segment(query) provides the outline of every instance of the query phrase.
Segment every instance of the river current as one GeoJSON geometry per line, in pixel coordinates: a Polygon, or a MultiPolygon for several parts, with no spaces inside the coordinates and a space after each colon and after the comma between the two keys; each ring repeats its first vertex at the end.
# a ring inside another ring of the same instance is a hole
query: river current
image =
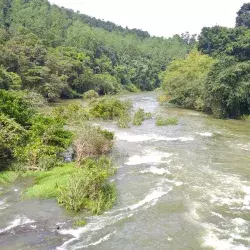
{"type": "Polygon", "coordinates": [[[8,188],[0,198],[0,248],[5,250],[14,249],[95,249],[99,250],[118,249],[126,250],[137,249],[166,249],[183,250],[190,249],[245,250],[250,249],[250,123],[245,121],[231,120],[218,120],[201,113],[184,109],[169,105],[159,106],[157,102],[155,93],[141,93],[121,96],[125,99],[131,99],[134,109],[140,108],[153,113],[153,119],[145,121],[142,126],[132,126],[127,129],[120,129],[114,122],[102,122],[95,124],[115,132],[115,140],[112,156],[118,168],[117,174],[109,181],[116,182],[118,193],[117,202],[112,209],[99,216],[87,216],[87,226],[75,229],[71,227],[72,215],[58,206],[55,200],[38,200],[24,201],[20,200],[20,194],[25,186],[29,184],[27,179],[21,181],[8,188]],[[179,118],[179,124],[175,126],[156,127],[155,118],[157,114],[179,118]]]}

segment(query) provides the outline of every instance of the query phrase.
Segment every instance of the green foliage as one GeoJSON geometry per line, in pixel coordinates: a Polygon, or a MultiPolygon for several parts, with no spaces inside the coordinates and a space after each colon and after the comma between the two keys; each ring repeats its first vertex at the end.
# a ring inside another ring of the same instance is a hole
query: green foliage
{"type": "Polygon", "coordinates": [[[156,121],[156,125],[159,126],[177,125],[178,125],[179,119],[176,117],[171,117],[165,118],[161,116],[157,116],[156,121]]]}
{"type": "Polygon", "coordinates": [[[98,98],[99,96],[99,94],[93,90],[90,90],[88,91],[83,94],[83,98],[84,100],[98,98]]]}
{"type": "Polygon", "coordinates": [[[50,101],[55,101],[60,98],[68,98],[79,97],[85,92],[92,89],[101,94],[113,94],[123,90],[134,92],[141,90],[152,90],[160,85],[159,74],[171,60],[184,56],[194,45],[194,38],[187,33],[180,36],[176,35],[167,39],[156,37],[151,37],[147,32],[135,29],[125,29],[110,22],[106,22],[63,8],[51,4],[46,0],[22,1],[17,0],[9,1],[5,0],[0,3],[1,7],[0,20],[0,63],[3,67],[0,71],[0,87],[7,89],[26,89],[38,92],[50,101]]]}
{"type": "Polygon", "coordinates": [[[19,75],[13,72],[7,72],[1,65],[0,68],[0,89],[10,90],[9,89],[15,90],[19,90],[21,88],[22,82],[22,81],[19,75]]]}
{"type": "Polygon", "coordinates": [[[101,157],[101,158],[97,160],[87,159],[78,170],[76,173],[71,176],[66,186],[60,187],[60,193],[58,197],[58,202],[64,206],[68,209],[76,211],[86,210],[90,210],[93,214],[99,214],[112,206],[116,198],[116,194],[115,189],[113,185],[108,183],[107,180],[110,176],[114,174],[115,170],[112,164],[111,160],[105,157],[101,157]]]}
{"type": "Polygon", "coordinates": [[[109,119],[113,119],[118,118],[124,114],[128,113],[128,112],[131,108],[131,103],[128,101],[121,101],[112,97],[107,97],[99,99],[98,99],[91,102],[90,105],[90,113],[93,117],[98,118],[109,119]]]}
{"type": "Polygon", "coordinates": [[[134,115],[133,121],[133,125],[139,126],[142,125],[143,121],[147,119],[151,119],[152,118],[152,114],[150,113],[145,112],[144,110],[140,108],[140,109],[137,110],[134,115]]]}
{"type": "Polygon", "coordinates": [[[250,73],[250,61],[238,62],[238,60],[232,57],[225,57],[215,63],[210,72],[205,82],[205,106],[207,111],[212,113],[215,117],[220,118],[227,118],[225,117],[235,118],[250,112],[250,85],[249,81],[250,73]]]}
{"type": "Polygon", "coordinates": [[[236,24],[237,27],[243,26],[244,27],[250,28],[250,3],[244,3],[243,5],[237,13],[236,24]]]}
{"type": "Polygon", "coordinates": [[[0,172],[0,185],[8,185],[12,183],[18,178],[19,174],[17,172],[11,171],[2,171],[4,172],[0,172]]]}
{"type": "Polygon", "coordinates": [[[170,97],[169,98],[166,94],[162,94],[158,96],[157,99],[160,105],[162,105],[167,102],[169,101],[170,97]]]}
{"type": "Polygon", "coordinates": [[[58,153],[62,152],[69,146],[72,141],[72,133],[64,129],[64,121],[52,117],[48,117],[40,115],[35,115],[32,120],[32,124],[28,132],[28,138],[26,142],[27,143],[25,147],[20,147],[16,149],[15,155],[18,160],[24,163],[27,169],[42,170],[46,170],[56,166],[59,162],[58,153]]]}
{"type": "Polygon", "coordinates": [[[97,92],[101,95],[109,94],[113,94],[117,93],[121,90],[121,86],[118,82],[116,78],[108,74],[97,74],[93,76],[93,80],[96,87],[95,88],[97,92]]]}
{"type": "Polygon", "coordinates": [[[75,157],[77,165],[80,165],[87,157],[96,156],[102,155],[106,153],[111,149],[112,145],[112,141],[114,137],[113,133],[106,130],[103,130],[98,127],[99,128],[88,126],[90,125],[84,125],[77,129],[75,136],[75,139],[73,143],[75,153],[75,157]]]}
{"type": "Polygon", "coordinates": [[[245,121],[250,121],[250,115],[244,115],[240,118],[245,121]]]}
{"type": "Polygon", "coordinates": [[[82,107],[82,105],[72,104],[71,104],[67,106],[60,106],[53,109],[52,113],[57,119],[61,119],[65,120],[72,125],[77,124],[78,124],[89,119],[89,114],[87,110],[82,107]]]}
{"type": "Polygon", "coordinates": [[[165,91],[167,96],[169,96],[169,101],[183,106],[189,108],[203,109],[203,102],[204,84],[204,80],[210,69],[214,61],[214,59],[206,55],[202,55],[194,49],[185,59],[177,60],[171,63],[166,71],[162,77],[163,83],[162,87],[165,91]]]}
{"type": "Polygon", "coordinates": [[[114,138],[114,132],[111,132],[105,129],[100,129],[102,128],[98,127],[97,130],[100,134],[102,134],[105,138],[109,140],[113,140],[114,138]]]}
{"type": "Polygon", "coordinates": [[[73,227],[76,228],[85,226],[87,223],[85,220],[79,220],[75,222],[74,221],[73,227]]]}
{"type": "Polygon", "coordinates": [[[123,112],[123,114],[122,112],[116,120],[118,127],[123,128],[129,128],[130,126],[131,118],[129,113],[127,112],[123,112]]]}
{"type": "Polygon", "coordinates": [[[1,130],[0,137],[0,161],[4,161],[6,159],[11,158],[14,156],[15,150],[17,147],[23,145],[27,132],[21,125],[17,123],[12,119],[11,119],[5,115],[0,113],[0,132],[1,130]]]}
{"type": "Polygon", "coordinates": [[[60,187],[66,186],[68,182],[72,175],[73,174],[77,172],[77,167],[76,169],[73,163],[70,164],[65,164],[62,166],[53,168],[52,170],[46,171],[37,171],[25,172],[27,173],[23,176],[31,176],[35,177],[35,184],[25,190],[22,196],[27,199],[37,198],[42,199],[51,198],[55,198],[59,195],[60,191],[60,187]]]}
{"type": "Polygon", "coordinates": [[[128,90],[130,92],[139,92],[140,91],[134,84],[130,83],[126,85],[126,90],[128,90]]]}
{"type": "Polygon", "coordinates": [[[35,111],[30,107],[30,103],[25,98],[25,97],[24,93],[20,92],[1,90],[0,91],[0,112],[1,112],[13,119],[18,123],[24,126],[29,124],[30,122],[31,117],[34,115],[35,111]]]}

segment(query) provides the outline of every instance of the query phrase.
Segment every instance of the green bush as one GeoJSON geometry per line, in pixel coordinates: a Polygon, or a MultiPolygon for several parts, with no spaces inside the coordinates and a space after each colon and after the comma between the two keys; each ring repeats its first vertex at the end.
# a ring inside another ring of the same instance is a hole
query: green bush
{"type": "Polygon", "coordinates": [[[147,119],[151,119],[152,118],[152,114],[148,112],[146,112],[142,109],[138,109],[134,115],[133,121],[133,125],[139,126],[142,125],[142,122],[147,119]]]}
{"type": "Polygon", "coordinates": [[[140,91],[134,84],[130,83],[126,85],[125,89],[130,92],[139,92],[140,91]]]}
{"type": "Polygon", "coordinates": [[[237,59],[233,57],[223,57],[216,63],[214,65],[208,75],[205,82],[205,94],[204,92],[205,100],[205,110],[210,113],[212,113],[214,117],[219,118],[236,118],[246,114],[250,114],[250,85],[249,81],[250,73],[250,61],[245,61],[241,62],[237,59]]]}
{"type": "Polygon", "coordinates": [[[23,126],[31,125],[30,124],[30,120],[35,113],[34,109],[32,108],[31,107],[29,101],[25,98],[25,94],[23,92],[11,91],[0,90],[0,111],[12,119],[15,119],[15,121],[23,126]]]}
{"type": "Polygon", "coordinates": [[[160,97],[160,102],[163,103],[168,100],[173,103],[180,105],[184,107],[198,109],[203,109],[201,98],[203,101],[204,87],[204,81],[213,64],[216,60],[208,56],[200,54],[197,50],[194,50],[184,59],[173,60],[167,68],[165,72],[161,75],[162,79],[162,87],[165,92],[166,98],[160,97]]]}
{"type": "Polygon", "coordinates": [[[107,182],[108,178],[115,173],[115,169],[112,164],[111,160],[105,157],[101,157],[100,159],[96,160],[91,159],[87,159],[78,170],[78,171],[71,176],[66,186],[60,187],[60,192],[58,198],[58,202],[62,205],[68,209],[76,211],[88,210],[95,214],[99,214],[112,206],[116,198],[115,186],[107,182]]]}
{"type": "Polygon", "coordinates": [[[63,119],[67,121],[71,125],[80,123],[89,119],[89,114],[87,110],[85,109],[80,105],[75,104],[71,104],[67,106],[60,106],[53,109],[53,115],[59,119],[63,119]]]}
{"type": "Polygon", "coordinates": [[[90,115],[96,118],[111,119],[119,118],[120,117],[126,113],[131,109],[131,102],[127,101],[123,101],[116,99],[112,97],[103,97],[105,98],[97,99],[95,100],[90,103],[90,115]]]}
{"type": "Polygon", "coordinates": [[[73,227],[76,228],[85,226],[87,223],[85,220],[79,220],[75,222],[74,221],[73,227]]]}
{"type": "Polygon", "coordinates": [[[93,75],[93,79],[95,87],[96,92],[97,92],[101,95],[110,94],[114,94],[118,93],[121,89],[121,85],[120,84],[115,77],[109,74],[105,73],[106,74],[99,74],[93,75]]]}
{"type": "Polygon", "coordinates": [[[60,159],[58,155],[62,152],[69,146],[72,141],[72,133],[64,129],[64,121],[60,119],[53,118],[40,115],[35,115],[32,120],[32,124],[28,132],[28,137],[26,142],[26,146],[17,148],[15,154],[16,158],[20,161],[24,163],[24,167],[28,169],[41,170],[46,170],[50,168],[54,167],[59,163],[60,159]]]}
{"type": "Polygon", "coordinates": [[[88,91],[83,94],[83,98],[84,100],[98,98],[99,96],[99,95],[96,91],[92,90],[90,90],[88,91]]]}
{"type": "Polygon", "coordinates": [[[5,115],[0,113],[0,161],[4,161],[7,159],[13,158],[15,151],[17,147],[23,145],[25,139],[27,135],[27,131],[19,124],[14,121],[16,120],[11,119],[5,115]]]}
{"type": "Polygon", "coordinates": [[[128,128],[130,126],[131,118],[129,113],[127,112],[122,113],[119,117],[119,118],[116,119],[118,127],[123,128],[128,128]]]}
{"type": "Polygon", "coordinates": [[[97,156],[102,155],[108,152],[111,148],[113,143],[112,144],[113,137],[114,139],[114,134],[105,130],[101,130],[100,128],[92,127],[88,125],[85,125],[78,129],[76,133],[75,138],[76,138],[73,143],[75,154],[76,162],[79,166],[87,157],[93,156],[97,156]]]}
{"type": "Polygon", "coordinates": [[[178,125],[178,119],[177,117],[165,118],[161,117],[163,116],[157,116],[156,121],[156,125],[159,126],[175,125],[178,125]]]}
{"type": "Polygon", "coordinates": [[[111,132],[105,129],[101,129],[99,126],[97,129],[97,133],[98,132],[103,135],[106,139],[111,140],[115,139],[114,138],[114,132],[111,132]]]}

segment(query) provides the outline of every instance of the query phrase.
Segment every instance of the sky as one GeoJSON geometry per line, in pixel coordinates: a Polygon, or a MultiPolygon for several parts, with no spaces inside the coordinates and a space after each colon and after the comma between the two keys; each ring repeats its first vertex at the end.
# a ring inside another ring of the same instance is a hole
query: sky
{"type": "Polygon", "coordinates": [[[87,15],[113,22],[124,27],[135,28],[141,29],[149,32],[151,35],[167,37],[177,34],[183,33],[187,31],[193,34],[199,34],[203,26],[211,26],[218,25],[230,27],[234,27],[235,23],[236,13],[247,0],[48,0],[52,3],[69,8],[87,15]]]}

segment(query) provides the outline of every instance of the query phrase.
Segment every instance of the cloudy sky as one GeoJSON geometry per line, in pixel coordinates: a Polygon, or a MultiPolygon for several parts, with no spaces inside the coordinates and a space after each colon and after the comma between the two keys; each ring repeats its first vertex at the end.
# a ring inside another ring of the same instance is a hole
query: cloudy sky
{"type": "Polygon", "coordinates": [[[207,26],[212,26],[217,24],[223,26],[234,27],[236,14],[239,9],[247,0],[51,0],[49,2],[75,10],[79,10],[82,13],[102,19],[111,21],[122,26],[132,28],[137,28],[149,31],[150,34],[154,35],[167,37],[176,34],[180,34],[188,30],[191,34],[199,33],[202,27],[207,26]]]}

